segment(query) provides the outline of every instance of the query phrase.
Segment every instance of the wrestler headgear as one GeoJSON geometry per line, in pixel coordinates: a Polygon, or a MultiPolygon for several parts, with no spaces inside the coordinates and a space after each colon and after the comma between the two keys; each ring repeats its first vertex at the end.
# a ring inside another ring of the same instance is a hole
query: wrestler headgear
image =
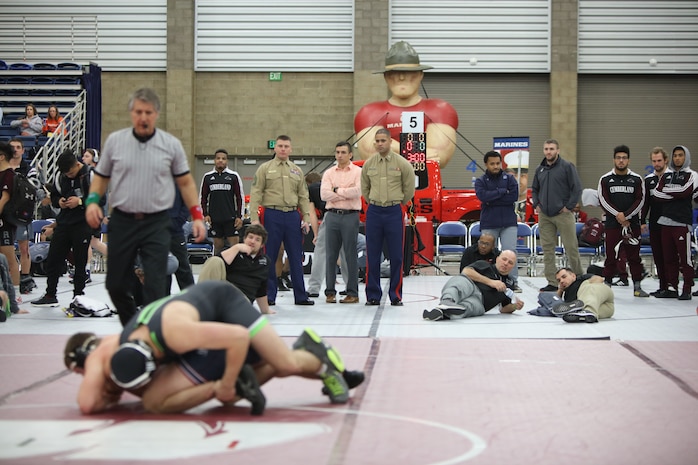
{"type": "Polygon", "coordinates": [[[144,341],[136,339],[121,344],[111,359],[111,379],[120,387],[124,389],[137,389],[149,383],[156,368],[156,363],[154,359],[152,350],[144,341]]]}
{"type": "Polygon", "coordinates": [[[86,358],[97,346],[98,339],[94,334],[86,339],[81,346],[77,347],[66,356],[70,361],[68,368],[72,371],[77,368],[84,369],[86,358]]]}

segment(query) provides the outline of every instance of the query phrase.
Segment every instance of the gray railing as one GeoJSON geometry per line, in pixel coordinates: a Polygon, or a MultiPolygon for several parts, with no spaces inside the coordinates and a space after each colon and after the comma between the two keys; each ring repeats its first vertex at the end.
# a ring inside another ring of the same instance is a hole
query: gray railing
{"type": "Polygon", "coordinates": [[[32,161],[32,165],[41,173],[43,182],[52,182],[58,170],[56,163],[58,157],[65,149],[70,149],[79,157],[82,153],[85,147],[86,131],[86,92],[84,89],[77,98],[75,102],[75,106],[64,116],[64,120],[61,127],[49,137],[46,143],[40,147],[32,161]]]}

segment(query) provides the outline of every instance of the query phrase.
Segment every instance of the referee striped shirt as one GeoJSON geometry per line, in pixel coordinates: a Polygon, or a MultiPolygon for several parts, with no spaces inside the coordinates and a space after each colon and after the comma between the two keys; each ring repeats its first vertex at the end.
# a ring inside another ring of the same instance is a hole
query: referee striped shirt
{"type": "Polygon", "coordinates": [[[175,192],[173,178],[189,173],[189,166],[183,146],[177,137],[157,128],[153,137],[142,143],[134,136],[132,128],[127,128],[113,133],[107,138],[95,171],[99,175],[110,179],[110,205],[124,212],[131,213],[154,213],[170,209],[174,202],[175,192]]]}

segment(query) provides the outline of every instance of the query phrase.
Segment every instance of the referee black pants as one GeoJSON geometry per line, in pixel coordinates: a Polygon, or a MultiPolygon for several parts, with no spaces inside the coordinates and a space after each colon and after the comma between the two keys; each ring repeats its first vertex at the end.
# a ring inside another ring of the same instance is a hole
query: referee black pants
{"type": "Polygon", "coordinates": [[[145,278],[143,286],[143,304],[145,305],[167,295],[167,258],[170,245],[170,219],[167,211],[145,216],[143,219],[137,219],[127,214],[122,213],[115,209],[112,214],[108,226],[108,246],[106,288],[117,311],[123,327],[138,311],[133,295],[133,283],[134,267],[136,256],[140,255],[145,278]]]}

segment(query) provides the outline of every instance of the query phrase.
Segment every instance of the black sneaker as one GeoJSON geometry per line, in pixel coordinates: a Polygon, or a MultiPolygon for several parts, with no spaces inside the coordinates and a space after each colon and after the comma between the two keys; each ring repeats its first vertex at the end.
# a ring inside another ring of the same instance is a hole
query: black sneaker
{"type": "Polygon", "coordinates": [[[430,310],[423,310],[423,319],[430,321],[438,321],[442,320],[447,319],[444,314],[442,310],[438,308],[434,308],[430,310]]]}
{"type": "Polygon", "coordinates": [[[46,294],[40,298],[30,302],[30,303],[35,306],[52,307],[56,307],[60,305],[56,297],[46,294]]]}
{"type": "Polygon", "coordinates": [[[583,310],[584,306],[584,302],[580,300],[574,300],[570,302],[561,302],[555,303],[552,307],[552,313],[557,316],[562,316],[572,312],[577,312],[583,310]]]}
{"type": "Polygon", "coordinates": [[[595,314],[585,310],[576,312],[568,313],[563,316],[563,321],[570,323],[594,323],[599,322],[595,314]]]}
{"type": "Polygon", "coordinates": [[[549,285],[547,285],[539,290],[541,292],[556,292],[558,289],[558,287],[553,285],[547,284],[549,285]]]}
{"type": "Polygon", "coordinates": [[[666,290],[661,290],[657,291],[654,295],[655,298],[678,298],[679,296],[677,291],[668,289],[666,290]]]}
{"type": "Polygon", "coordinates": [[[614,286],[622,286],[624,287],[629,286],[629,282],[627,278],[619,278],[619,279],[611,284],[614,286]]]}
{"type": "Polygon", "coordinates": [[[518,284],[514,284],[512,288],[512,290],[516,293],[522,293],[523,291],[519,286],[518,284]]]}
{"type": "Polygon", "coordinates": [[[678,300],[692,300],[692,295],[690,291],[690,290],[682,293],[678,298],[678,300]]]}
{"type": "Polygon", "coordinates": [[[266,399],[261,389],[253,369],[249,364],[244,364],[237,378],[235,387],[237,395],[244,399],[248,400],[252,405],[250,413],[257,416],[262,414],[264,411],[266,403],[266,399]]]}

